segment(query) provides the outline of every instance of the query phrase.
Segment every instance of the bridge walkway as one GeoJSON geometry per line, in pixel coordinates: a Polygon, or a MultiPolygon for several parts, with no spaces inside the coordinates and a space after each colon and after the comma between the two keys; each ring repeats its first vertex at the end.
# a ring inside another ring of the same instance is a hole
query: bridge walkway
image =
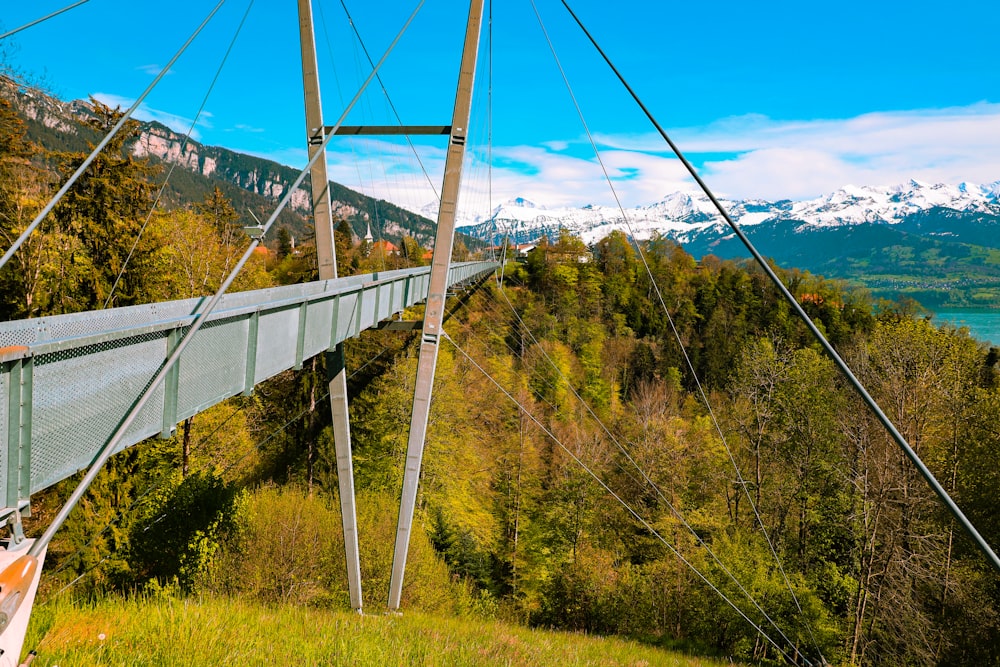
{"type": "MultiPolygon", "coordinates": [[[[88,467],[191,324],[204,298],[190,299],[0,323],[0,494],[0,526],[27,506],[31,495],[88,467]]],[[[178,423],[238,393],[249,394],[255,385],[314,356],[426,299],[431,267],[418,267],[225,295],[128,432],[117,452],[155,435],[168,438],[178,423]]],[[[490,262],[454,263],[447,283],[453,287],[485,277],[500,265],[490,262]]]]}

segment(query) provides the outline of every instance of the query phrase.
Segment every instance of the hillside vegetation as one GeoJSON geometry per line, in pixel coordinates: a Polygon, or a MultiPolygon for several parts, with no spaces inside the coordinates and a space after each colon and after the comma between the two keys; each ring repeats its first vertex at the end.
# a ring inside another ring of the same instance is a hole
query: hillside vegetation
{"type": "MultiPolygon", "coordinates": [[[[655,238],[638,249],[617,233],[590,248],[568,234],[549,240],[467,297],[449,320],[441,347],[415,524],[403,595],[404,611],[632,638],[650,644],[768,664],[780,661],[867,665],[998,664],[1000,653],[1000,578],[946,516],[924,482],[855,397],[760,270],[708,257],[698,262],[674,243],[655,238]]],[[[114,457],[49,549],[40,600],[56,600],[61,589],[80,600],[99,599],[93,618],[125,616],[114,655],[98,656],[113,664],[143,664],[150,640],[124,629],[190,607],[195,615],[260,614],[250,621],[268,626],[267,608],[309,627],[319,610],[346,610],[347,592],[325,371],[321,357],[178,425],[176,437],[145,442],[114,457]],[[157,600],[150,604],[115,599],[138,592],[157,600]]],[[[200,201],[150,214],[154,166],[125,154],[120,143],[103,156],[0,275],[0,314],[10,319],[210,294],[247,244],[231,204],[218,189],[200,201]]],[[[1000,544],[1000,479],[994,462],[1000,446],[1000,350],[986,348],[961,331],[938,329],[897,306],[875,312],[865,296],[806,272],[783,273],[793,295],[859,373],[888,414],[991,543],[1000,544]]],[[[380,612],[386,596],[416,363],[416,335],[371,330],[346,345],[365,608],[380,612]]],[[[0,102],[0,237],[15,236],[82,155],[68,152],[41,159],[15,114],[0,102]]],[[[423,262],[426,250],[406,236],[398,249],[357,243],[348,224],[337,224],[336,244],[342,274],[379,270],[423,262]]],[[[313,247],[292,249],[286,234],[240,278],[239,290],[310,279],[315,275],[313,247]]],[[[56,606],[55,617],[38,616],[33,636],[56,652],[79,636],[73,608],[56,606]]],[[[31,534],[46,525],[74,482],[70,480],[32,498],[31,534]]],[[[299,646],[305,663],[328,660],[329,644],[299,646]]],[[[397,646],[429,646],[417,660],[449,662],[424,640],[407,638],[397,646]]],[[[98,127],[114,121],[115,111],[99,108],[98,127]]],[[[367,634],[381,619],[354,620],[367,634]]],[[[241,661],[212,646],[217,662],[241,661]]],[[[91,637],[65,650],[91,651],[91,637]]],[[[452,621],[436,620],[433,632],[446,633],[452,621]]]]}
{"type": "Polygon", "coordinates": [[[190,667],[300,665],[437,666],[470,667],[560,665],[583,667],[708,667],[730,663],[656,649],[625,640],[536,630],[494,621],[474,621],[412,613],[395,616],[368,616],[287,605],[267,606],[245,601],[183,600],[163,596],[139,600],[107,600],[94,604],[75,606],[60,604],[39,609],[29,644],[38,648],[35,666],[90,667],[97,665],[148,665],[152,667],[190,667]]]}
{"type": "MultiPolygon", "coordinates": [[[[123,147],[132,154],[140,143],[149,162],[159,173],[157,184],[169,170],[170,178],[161,198],[164,207],[172,208],[200,200],[217,188],[230,200],[241,224],[255,225],[254,216],[265,217],[299,174],[297,169],[259,157],[238,153],[222,147],[203,145],[156,122],[135,123],[133,132],[123,140],[123,147]]],[[[5,75],[0,68],[0,97],[5,98],[22,123],[27,138],[46,153],[88,152],[104,135],[94,123],[104,112],[96,100],[63,102],[37,88],[23,84],[5,75]]],[[[398,244],[403,236],[410,236],[425,244],[433,240],[434,222],[386,201],[372,198],[331,181],[330,192],[333,207],[350,226],[356,236],[363,236],[369,227],[377,239],[386,239],[398,244]]],[[[311,233],[309,203],[310,181],[308,177],[302,186],[303,196],[294,200],[279,216],[277,223],[296,239],[306,239],[311,233]]],[[[468,245],[481,245],[476,240],[460,235],[468,245]]]]}
{"type": "MultiPolygon", "coordinates": [[[[997,307],[1000,302],[1000,223],[995,215],[958,215],[953,211],[931,209],[895,225],[869,224],[814,229],[793,221],[759,227],[751,226],[745,231],[760,251],[781,265],[806,268],[865,287],[875,296],[896,299],[912,298],[931,310],[946,307],[997,307]]],[[[735,238],[714,238],[698,239],[689,250],[696,254],[712,252],[724,257],[746,257],[745,247],[735,238]]]]}

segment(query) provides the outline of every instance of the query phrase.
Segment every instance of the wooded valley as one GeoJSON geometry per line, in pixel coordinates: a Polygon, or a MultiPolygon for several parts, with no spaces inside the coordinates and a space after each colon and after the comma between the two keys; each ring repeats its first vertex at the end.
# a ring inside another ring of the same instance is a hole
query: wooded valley
{"type": "MultiPolygon", "coordinates": [[[[1000,576],[955,525],[916,471],[861,403],[758,268],[708,256],[698,263],[678,245],[658,238],[637,246],[617,233],[590,247],[567,234],[543,241],[521,261],[508,261],[500,277],[461,297],[440,353],[403,607],[434,613],[509,619],[530,625],[633,637],[651,643],[767,663],[783,659],[754,624],[793,659],[860,665],[1000,664],[1000,576]]],[[[348,603],[329,407],[322,357],[289,372],[184,422],[170,440],[150,440],[115,456],[49,549],[40,599],[155,593],[183,596],[225,596],[343,609],[348,603]]],[[[153,206],[163,173],[121,151],[124,139],[103,154],[0,275],[0,317],[14,319],[206,295],[214,291],[248,243],[232,206],[218,189],[201,201],[169,207],[153,206]]],[[[818,276],[789,269],[780,273],[791,291],[989,542],[1000,547],[1000,350],[916,316],[909,304],[879,303],[818,276]]],[[[369,330],[346,344],[365,607],[381,610],[388,583],[419,334],[369,330]]],[[[6,248],[85,155],[48,152],[26,139],[20,118],[0,99],[0,238],[6,248]]],[[[308,237],[293,246],[286,230],[240,275],[237,290],[313,280],[316,255],[308,237]]],[[[398,247],[360,242],[345,223],[335,233],[341,276],[425,263],[425,249],[408,237],[398,247]]],[[[33,498],[30,530],[40,530],[72,489],[72,478],[33,498]]],[[[116,110],[98,106],[103,128],[114,122],[116,110]]]]}

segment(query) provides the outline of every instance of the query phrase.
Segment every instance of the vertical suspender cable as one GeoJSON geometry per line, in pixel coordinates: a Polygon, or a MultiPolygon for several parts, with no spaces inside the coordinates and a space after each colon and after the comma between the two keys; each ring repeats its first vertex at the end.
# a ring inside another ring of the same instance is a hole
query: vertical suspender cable
{"type": "Polygon", "coordinates": [[[830,357],[841,372],[932,489],[955,519],[974,541],[993,566],[1000,571],[1000,559],[923,462],[822,333],[812,321],[778,276],[737,224],[731,217],[691,164],[655,118],[565,0],[561,0],[564,6],[627,91],[680,161],[762,269],[830,357]]]}
{"type": "MultiPolygon", "coordinates": [[[[254,4],[255,0],[250,1],[214,76],[179,148],[179,155],[183,155],[211,94],[233,49],[241,31],[254,4]]],[[[179,162],[173,162],[170,167],[159,189],[147,216],[134,241],[110,290],[103,307],[105,310],[109,307],[116,289],[122,278],[137,247],[140,240],[151,219],[171,177],[179,162]]]]}
{"type": "MultiPolygon", "coordinates": [[[[645,254],[639,246],[639,255],[672,331],[690,370],[713,423],[720,437],[722,443],[732,463],[738,479],[761,529],[761,533],[772,555],[788,591],[792,598],[801,617],[803,613],[802,607],[787,575],[760,514],[749,493],[738,465],[733,455],[710,402],[675,326],[666,304],[649,267],[645,254]]],[[[573,102],[592,147],[620,211],[623,221],[634,239],[635,235],[599,150],[571,86],[535,4],[535,0],[530,1],[573,102]]],[[[803,623],[817,651],[825,662],[809,623],[803,623]]]]}
{"type": "Polygon", "coordinates": [[[220,0],[208,15],[146,89],[120,119],[111,130],[93,150],[76,171],[36,217],[0,260],[0,269],[4,266],[18,249],[27,239],[42,221],[86,170],[100,152],[125,124],[152,90],[167,73],[173,65],[227,0],[220,0]]]}
{"type": "MultiPolygon", "coordinates": [[[[423,174],[436,198],[440,198],[435,186],[409,135],[403,135],[406,141],[414,155],[423,174]]],[[[352,17],[349,12],[345,2],[341,0],[341,4],[350,25],[367,60],[371,64],[372,60],[369,52],[352,17]]],[[[390,97],[381,77],[376,77],[389,106],[399,125],[404,125],[397,110],[390,97]]]]}

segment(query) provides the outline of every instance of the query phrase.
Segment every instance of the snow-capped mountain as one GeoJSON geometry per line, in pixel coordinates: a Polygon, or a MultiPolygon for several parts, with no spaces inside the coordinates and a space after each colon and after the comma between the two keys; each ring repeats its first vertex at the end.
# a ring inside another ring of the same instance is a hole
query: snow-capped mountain
{"type": "MultiPolygon", "coordinates": [[[[795,268],[866,285],[873,295],[895,299],[903,296],[916,299],[929,307],[942,304],[998,307],[995,296],[1000,288],[1000,181],[989,184],[933,184],[912,181],[887,187],[846,186],[826,196],[804,201],[721,200],[722,205],[760,252],[784,268],[795,268]]],[[[696,259],[711,254],[723,259],[747,259],[750,253],[723,220],[709,199],[699,192],[678,192],[650,205],[624,209],[602,206],[548,208],[519,198],[505,202],[483,217],[465,219],[460,231],[495,244],[507,236],[515,243],[532,243],[544,235],[554,240],[563,229],[592,245],[616,229],[641,241],[657,233],[678,243],[696,259]]]]}
{"type": "MultiPolygon", "coordinates": [[[[749,228],[764,224],[795,223],[796,231],[867,224],[895,225],[930,211],[949,211],[962,214],[1000,215],[1000,181],[985,185],[962,183],[958,185],[932,184],[913,180],[893,186],[846,186],[829,195],[805,201],[719,200],[731,216],[740,226],[749,228]]],[[[562,228],[592,244],[616,229],[641,240],[656,232],[684,243],[712,232],[729,233],[713,204],[701,192],[676,192],[653,204],[625,209],[625,220],[619,208],[593,205],[580,208],[568,207],[549,208],[522,198],[512,199],[498,206],[488,215],[467,217],[459,222],[459,231],[487,241],[496,242],[508,235],[517,242],[529,242],[546,235],[554,238],[562,228]]],[[[430,217],[437,215],[435,206],[421,212],[430,217]]]]}

